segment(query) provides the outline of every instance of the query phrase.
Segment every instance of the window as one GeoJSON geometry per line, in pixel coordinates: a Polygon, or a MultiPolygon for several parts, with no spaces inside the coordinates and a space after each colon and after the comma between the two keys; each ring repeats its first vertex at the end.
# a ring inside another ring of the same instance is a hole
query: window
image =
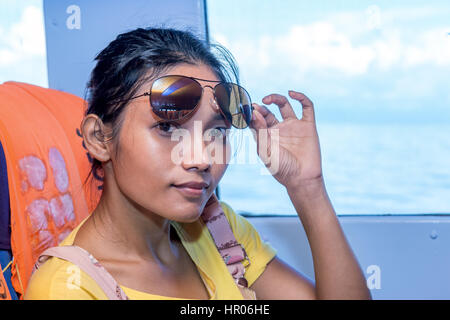
{"type": "MultiPolygon", "coordinates": [[[[286,94],[290,88],[307,94],[315,104],[316,118],[321,147],[323,171],[328,192],[337,214],[430,214],[450,212],[450,24],[450,3],[446,1],[298,1],[294,0],[279,2],[250,0],[242,1],[231,0],[227,1],[207,1],[210,40],[224,45],[233,53],[240,67],[242,85],[248,89],[253,101],[260,103],[264,96],[271,93],[286,94]]],[[[284,188],[271,175],[261,175],[262,164],[241,164],[232,162],[220,184],[220,196],[239,212],[262,214],[295,214],[295,210],[284,188]]],[[[249,131],[240,150],[244,150],[246,141],[256,154],[256,147],[249,131]]],[[[291,101],[299,117],[302,109],[296,101],[291,101]]],[[[273,105],[268,107],[281,119],[277,107],[273,105]]]]}
{"type": "Polygon", "coordinates": [[[0,5],[0,83],[7,81],[14,81],[25,82],[45,87],[48,87],[46,56],[45,37],[44,22],[42,8],[42,0],[25,0],[21,1],[3,1],[0,5]]]}

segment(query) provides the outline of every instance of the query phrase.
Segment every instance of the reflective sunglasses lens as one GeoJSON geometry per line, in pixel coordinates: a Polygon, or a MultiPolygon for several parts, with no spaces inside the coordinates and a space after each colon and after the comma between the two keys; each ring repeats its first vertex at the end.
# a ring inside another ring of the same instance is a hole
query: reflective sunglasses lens
{"type": "Polygon", "coordinates": [[[176,76],[166,76],[155,80],[151,88],[150,103],[155,114],[159,117],[166,120],[179,120],[190,114],[196,107],[202,95],[202,87],[194,80],[186,77],[176,76]]]}
{"type": "Polygon", "coordinates": [[[250,123],[252,114],[250,97],[245,89],[235,84],[229,83],[219,83],[215,88],[215,94],[219,105],[222,110],[227,118],[232,124],[235,127],[239,129],[243,129],[247,127],[250,123]]]}

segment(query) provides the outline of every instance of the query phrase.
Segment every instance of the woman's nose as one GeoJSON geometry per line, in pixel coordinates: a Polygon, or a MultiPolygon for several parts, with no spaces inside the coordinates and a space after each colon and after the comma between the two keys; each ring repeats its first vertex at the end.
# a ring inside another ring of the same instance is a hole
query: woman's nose
{"type": "Polygon", "coordinates": [[[212,164],[212,159],[209,148],[206,145],[210,143],[204,140],[204,135],[202,121],[194,121],[194,128],[193,132],[190,132],[190,137],[186,138],[191,141],[184,146],[183,151],[182,166],[187,170],[195,168],[201,171],[205,171],[209,170],[212,164]]]}
{"type": "Polygon", "coordinates": [[[212,165],[212,160],[207,148],[206,147],[203,142],[201,143],[194,143],[193,146],[189,152],[183,154],[183,160],[181,164],[185,170],[209,171],[212,165]]]}

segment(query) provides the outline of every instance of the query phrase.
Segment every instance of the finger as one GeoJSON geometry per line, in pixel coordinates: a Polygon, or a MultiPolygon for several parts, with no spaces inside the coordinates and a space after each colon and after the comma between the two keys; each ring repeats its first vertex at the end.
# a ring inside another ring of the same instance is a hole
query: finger
{"type": "Polygon", "coordinates": [[[305,95],[299,92],[294,91],[290,90],[289,92],[289,96],[294,99],[299,101],[301,103],[302,107],[302,119],[307,120],[305,121],[315,122],[315,115],[313,102],[305,95]]]}
{"type": "Polygon", "coordinates": [[[257,103],[254,103],[252,104],[255,108],[265,119],[268,127],[272,127],[274,125],[278,124],[279,122],[278,120],[272,112],[265,106],[256,104],[257,103]]]}
{"type": "Polygon", "coordinates": [[[276,94],[272,94],[263,98],[263,103],[268,104],[275,104],[279,107],[281,115],[284,120],[291,118],[293,118],[297,119],[297,117],[291,105],[286,97],[282,95],[276,94]]]}
{"type": "Polygon", "coordinates": [[[268,163],[268,159],[267,155],[270,154],[270,139],[267,139],[267,123],[263,115],[256,109],[254,109],[253,114],[253,118],[250,125],[253,130],[251,130],[253,137],[256,142],[256,149],[257,153],[263,162],[264,164],[268,163]],[[262,136],[262,141],[259,140],[262,136]],[[265,148],[267,150],[261,150],[265,148]],[[263,138],[266,137],[266,139],[263,138]]]}
{"type": "Polygon", "coordinates": [[[255,108],[253,111],[252,121],[250,123],[250,127],[258,131],[260,129],[267,129],[268,125],[267,126],[267,122],[263,115],[255,108]]]}
{"type": "Polygon", "coordinates": [[[260,129],[265,129],[267,128],[267,124],[265,119],[257,109],[255,108],[253,111],[252,119],[250,123],[250,126],[253,137],[258,147],[259,143],[258,138],[259,134],[258,134],[260,129]]]}

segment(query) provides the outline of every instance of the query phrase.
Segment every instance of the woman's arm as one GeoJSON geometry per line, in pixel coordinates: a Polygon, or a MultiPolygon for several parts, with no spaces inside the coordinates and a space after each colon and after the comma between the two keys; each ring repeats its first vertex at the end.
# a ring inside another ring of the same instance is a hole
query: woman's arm
{"type": "Polygon", "coordinates": [[[311,100],[302,93],[290,91],[289,96],[302,104],[302,118],[298,119],[292,107],[286,97],[276,94],[268,95],[262,100],[266,104],[276,104],[279,108],[283,121],[279,121],[267,107],[255,104],[254,117],[251,126],[256,132],[255,137],[259,156],[270,170],[275,179],[286,187],[287,191],[303,225],[309,241],[312,253],[315,273],[315,286],[305,277],[294,270],[277,258],[270,262],[262,274],[252,285],[259,299],[371,299],[364,275],[345,237],[326,191],[322,172],[320,147],[315,120],[314,106],[311,100]],[[260,133],[269,133],[270,142],[266,139],[262,140],[260,133]],[[273,164],[278,164],[273,168],[273,164]]]}
{"type": "Polygon", "coordinates": [[[288,193],[296,209],[307,235],[312,252],[315,276],[315,285],[307,278],[294,270],[282,261],[276,258],[269,263],[263,273],[255,282],[252,287],[259,299],[372,299],[367,287],[365,278],[359,265],[344,235],[328,196],[322,178],[294,189],[288,189],[288,193]]]}

